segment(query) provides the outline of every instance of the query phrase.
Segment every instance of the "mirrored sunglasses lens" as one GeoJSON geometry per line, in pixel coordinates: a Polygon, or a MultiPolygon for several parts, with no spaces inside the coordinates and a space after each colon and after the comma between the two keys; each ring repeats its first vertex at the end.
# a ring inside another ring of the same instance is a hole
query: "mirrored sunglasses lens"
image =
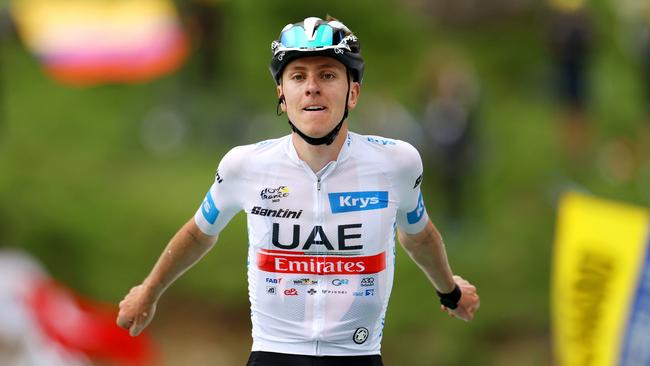
{"type": "Polygon", "coordinates": [[[280,40],[281,44],[285,47],[290,48],[294,48],[301,47],[308,42],[307,41],[304,30],[301,26],[295,26],[283,32],[282,32],[280,40]]]}
{"type": "Polygon", "coordinates": [[[308,40],[303,27],[299,26],[295,26],[283,32],[281,35],[280,41],[284,47],[291,48],[313,48],[329,46],[333,45],[333,38],[334,33],[332,28],[327,25],[323,24],[318,27],[314,40],[308,40]]]}

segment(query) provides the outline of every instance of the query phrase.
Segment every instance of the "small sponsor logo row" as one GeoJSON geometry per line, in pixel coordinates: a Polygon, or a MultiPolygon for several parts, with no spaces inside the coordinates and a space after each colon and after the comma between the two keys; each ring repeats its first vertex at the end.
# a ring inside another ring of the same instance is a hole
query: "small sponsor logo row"
{"type": "MultiPolygon", "coordinates": [[[[298,279],[292,279],[291,281],[294,285],[298,286],[317,285],[320,281],[309,278],[302,278],[298,279]]],[[[374,286],[375,282],[375,277],[365,277],[361,279],[360,285],[364,287],[374,286]]],[[[349,279],[337,279],[332,279],[331,284],[338,287],[338,286],[347,285],[350,283],[349,279]]],[[[283,278],[271,278],[267,277],[264,281],[268,284],[273,284],[277,285],[282,283],[283,278]]]]}
{"type": "MultiPolygon", "coordinates": [[[[284,278],[267,278],[265,279],[266,285],[266,294],[271,295],[275,295],[280,292],[286,296],[296,296],[304,290],[299,290],[295,287],[287,288],[279,291],[276,285],[282,284],[284,278]]],[[[318,285],[319,281],[309,278],[291,279],[290,282],[295,286],[311,286],[318,285]]],[[[374,296],[375,292],[374,288],[363,288],[358,291],[353,291],[352,295],[356,297],[374,296]]],[[[348,290],[342,289],[320,289],[321,293],[327,295],[334,294],[332,295],[349,294],[348,290]]],[[[331,280],[331,284],[336,287],[350,285],[350,279],[337,279],[339,278],[331,280]]],[[[365,277],[361,279],[360,285],[364,287],[374,286],[375,278],[371,277],[365,277]]],[[[310,288],[304,292],[310,295],[315,295],[319,291],[313,288],[310,288]]]]}
{"type": "MultiPolygon", "coordinates": [[[[375,289],[364,289],[365,290],[351,292],[354,297],[360,297],[375,296],[375,289]]],[[[320,292],[326,295],[343,295],[348,294],[348,290],[330,290],[324,289],[320,292]]],[[[299,296],[299,291],[295,288],[291,288],[283,290],[283,294],[286,296],[299,296]]],[[[277,287],[273,286],[267,286],[266,291],[267,295],[277,295],[278,291],[277,287]]],[[[319,292],[315,288],[311,288],[305,292],[310,295],[314,295],[319,292]]]]}

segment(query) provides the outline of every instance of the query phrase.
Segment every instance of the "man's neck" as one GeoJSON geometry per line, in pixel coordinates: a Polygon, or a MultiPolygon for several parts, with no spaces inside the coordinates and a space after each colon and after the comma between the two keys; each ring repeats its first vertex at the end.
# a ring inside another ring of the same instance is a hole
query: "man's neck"
{"type": "Polygon", "coordinates": [[[293,145],[300,159],[302,160],[316,173],[318,172],[330,162],[336,160],[347,137],[348,130],[347,125],[347,121],[345,121],[340,130],[333,143],[329,145],[311,145],[301,138],[297,133],[293,132],[291,136],[293,145]]]}

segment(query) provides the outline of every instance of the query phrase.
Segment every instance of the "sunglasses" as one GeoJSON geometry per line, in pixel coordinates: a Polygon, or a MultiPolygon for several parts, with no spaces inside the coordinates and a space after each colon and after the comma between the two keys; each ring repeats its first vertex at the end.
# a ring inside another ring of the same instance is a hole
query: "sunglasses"
{"type": "Polygon", "coordinates": [[[347,40],[350,36],[346,37],[344,31],[340,29],[335,29],[327,24],[321,24],[314,33],[313,36],[308,38],[304,28],[300,25],[292,25],[287,29],[286,27],[282,32],[279,41],[273,43],[274,54],[280,51],[302,50],[338,48],[350,49],[347,44],[347,40]]]}

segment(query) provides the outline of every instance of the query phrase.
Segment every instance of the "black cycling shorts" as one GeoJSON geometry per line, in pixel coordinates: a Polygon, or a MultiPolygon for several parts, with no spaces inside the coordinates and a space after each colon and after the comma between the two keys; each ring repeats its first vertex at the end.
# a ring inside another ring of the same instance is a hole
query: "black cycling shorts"
{"type": "Polygon", "coordinates": [[[300,355],[277,353],[269,352],[255,351],[250,354],[247,366],[383,366],[382,360],[380,355],[350,356],[316,356],[300,355]]]}

